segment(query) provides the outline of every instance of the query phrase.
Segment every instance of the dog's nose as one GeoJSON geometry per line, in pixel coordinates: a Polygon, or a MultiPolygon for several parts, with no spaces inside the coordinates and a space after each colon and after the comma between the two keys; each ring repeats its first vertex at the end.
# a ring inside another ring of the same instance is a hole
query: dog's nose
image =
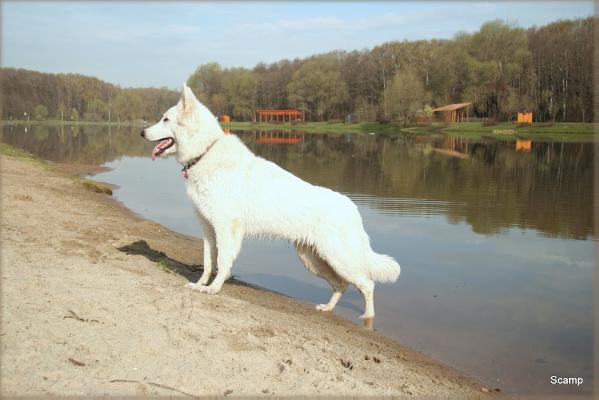
{"type": "Polygon", "coordinates": [[[145,129],[143,129],[140,131],[140,135],[143,137],[145,137],[145,129]]]}

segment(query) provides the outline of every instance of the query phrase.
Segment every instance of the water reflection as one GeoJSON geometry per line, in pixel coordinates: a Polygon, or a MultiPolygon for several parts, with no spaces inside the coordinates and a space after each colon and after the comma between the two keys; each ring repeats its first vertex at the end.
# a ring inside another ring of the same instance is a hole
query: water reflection
{"type": "MultiPolygon", "coordinates": [[[[536,230],[547,236],[583,239],[595,236],[593,225],[593,143],[577,143],[533,142],[525,139],[509,142],[490,140],[476,141],[454,138],[431,138],[427,137],[350,135],[337,136],[306,134],[299,132],[256,131],[239,133],[243,141],[255,152],[275,162],[310,182],[348,194],[358,203],[368,205],[390,214],[421,215],[443,215],[452,223],[467,222],[476,233],[495,234],[512,227],[536,230]]],[[[36,125],[25,134],[24,127],[6,126],[0,139],[51,161],[92,164],[102,164],[123,156],[146,156],[151,144],[138,140],[135,128],[84,126],[49,127],[36,125]]]]}
{"type": "Polygon", "coordinates": [[[363,326],[367,329],[370,330],[374,330],[374,322],[375,318],[364,318],[363,322],[363,326]]]}
{"type": "Polygon", "coordinates": [[[401,136],[313,136],[295,146],[264,145],[248,139],[243,135],[244,141],[256,153],[274,161],[308,181],[346,193],[360,203],[366,203],[385,212],[412,215],[444,214],[452,223],[466,221],[477,233],[494,234],[511,227],[540,230],[544,235],[583,239],[594,235],[592,198],[593,178],[593,146],[588,143],[531,143],[531,153],[516,152],[513,142],[475,142],[462,139],[426,139],[401,136]],[[434,151],[440,149],[466,156],[455,157],[434,151]]]}

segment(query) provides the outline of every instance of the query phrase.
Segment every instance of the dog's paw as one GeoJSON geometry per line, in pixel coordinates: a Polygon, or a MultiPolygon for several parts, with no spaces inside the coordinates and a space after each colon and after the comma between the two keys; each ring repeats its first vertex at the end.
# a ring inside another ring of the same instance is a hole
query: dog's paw
{"type": "Polygon", "coordinates": [[[220,290],[220,288],[218,288],[211,286],[199,286],[196,290],[197,290],[202,293],[211,294],[218,294],[220,290]]]}
{"type": "Polygon", "coordinates": [[[195,290],[200,290],[200,288],[205,287],[204,285],[198,282],[199,283],[188,282],[185,286],[190,289],[195,290]]]}
{"type": "Polygon", "coordinates": [[[201,278],[200,279],[197,283],[199,285],[203,286],[207,286],[209,281],[209,277],[205,279],[201,278]]]}
{"type": "Polygon", "coordinates": [[[316,310],[321,311],[329,312],[333,310],[334,308],[334,306],[331,306],[327,304],[320,304],[315,306],[316,310]]]}
{"type": "Polygon", "coordinates": [[[360,315],[359,318],[363,320],[372,319],[376,316],[375,315],[374,313],[370,314],[365,314],[367,313],[360,315]]]}

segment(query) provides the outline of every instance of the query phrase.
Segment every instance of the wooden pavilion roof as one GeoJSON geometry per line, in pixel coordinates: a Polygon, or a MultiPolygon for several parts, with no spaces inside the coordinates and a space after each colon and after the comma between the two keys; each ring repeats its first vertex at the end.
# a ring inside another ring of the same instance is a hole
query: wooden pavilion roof
{"type": "Polygon", "coordinates": [[[273,109],[257,109],[256,112],[257,114],[266,115],[292,115],[299,116],[302,114],[300,110],[292,109],[279,109],[281,110],[273,109]]]}
{"type": "Polygon", "coordinates": [[[456,103],[443,106],[432,110],[432,112],[445,111],[452,111],[460,109],[468,106],[472,104],[471,102],[467,102],[465,103],[456,103]]]}

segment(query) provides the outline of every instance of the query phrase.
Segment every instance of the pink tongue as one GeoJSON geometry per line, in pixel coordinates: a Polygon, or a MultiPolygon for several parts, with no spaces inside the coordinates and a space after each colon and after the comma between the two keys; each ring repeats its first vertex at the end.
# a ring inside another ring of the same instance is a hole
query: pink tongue
{"type": "Polygon", "coordinates": [[[155,160],[156,157],[172,144],[173,140],[172,138],[167,138],[159,143],[159,144],[155,146],[152,152],[152,160],[155,160]]]}

